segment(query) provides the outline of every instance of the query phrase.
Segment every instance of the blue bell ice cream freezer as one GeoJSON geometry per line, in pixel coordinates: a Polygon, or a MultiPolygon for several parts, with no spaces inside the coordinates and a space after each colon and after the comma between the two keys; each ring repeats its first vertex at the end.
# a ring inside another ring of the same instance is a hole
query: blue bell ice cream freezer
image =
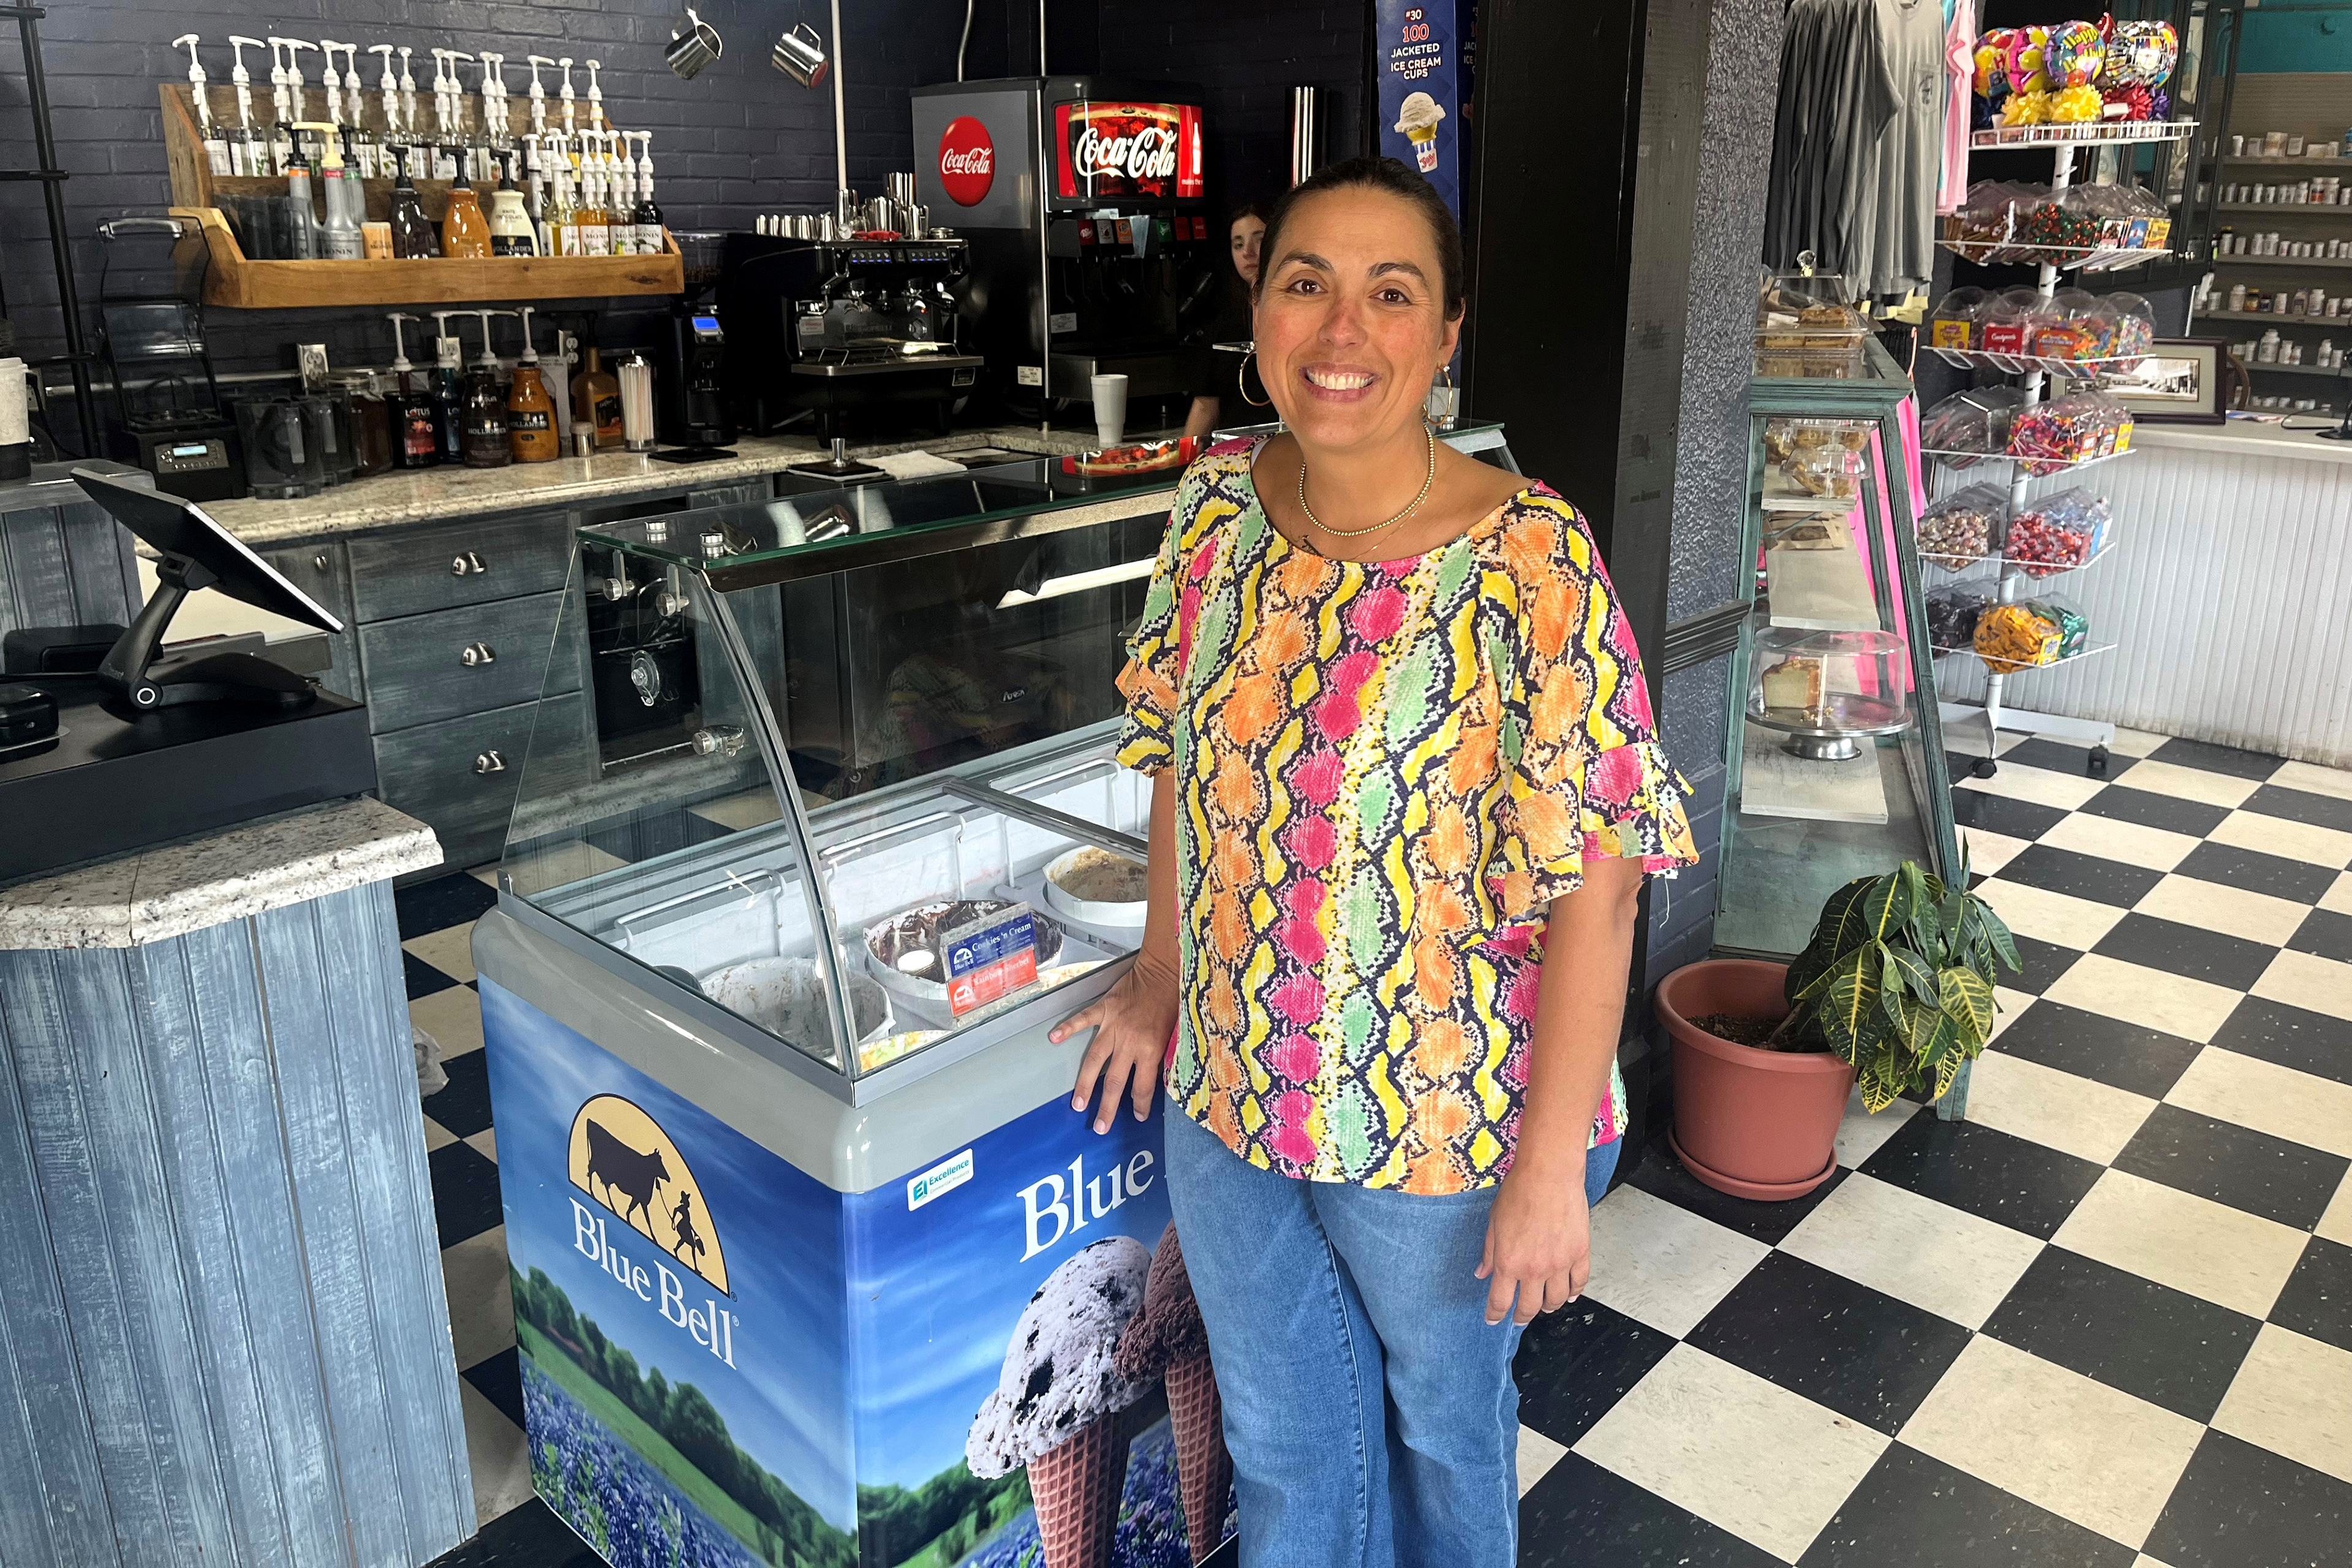
{"type": "Polygon", "coordinates": [[[533,1482],[547,1503],[613,1564],[870,1568],[1180,1568],[1231,1534],[1230,1474],[1171,1226],[1157,1120],[1096,1134],[1068,1099],[1083,1042],[1048,1043],[1047,1029],[1109,987],[1139,943],[1149,784],[1113,762],[1123,633],[1141,613],[1174,471],[1105,479],[1046,459],[956,478],[885,484],[583,530],[491,911],[474,931],[533,1482]]]}

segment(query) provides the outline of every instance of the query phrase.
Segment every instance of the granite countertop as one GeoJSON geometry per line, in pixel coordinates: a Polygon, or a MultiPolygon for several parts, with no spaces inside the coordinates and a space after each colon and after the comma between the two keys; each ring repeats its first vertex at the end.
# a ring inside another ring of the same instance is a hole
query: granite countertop
{"type": "Polygon", "coordinates": [[[0,886],[0,951],[133,948],[441,863],[441,849],[429,827],[372,798],[360,797],[326,804],[103,860],[74,869],[0,886]]]}
{"type": "MultiPolygon", "coordinates": [[[[735,458],[685,464],[664,462],[646,455],[615,452],[485,470],[446,467],[375,476],[300,500],[237,500],[206,503],[205,511],[248,545],[261,547],[478,515],[576,504],[643,491],[711,487],[762,477],[823,455],[829,448],[810,436],[742,437],[731,446],[735,458]]],[[[849,456],[863,458],[917,450],[946,453],[996,445],[1026,453],[1064,457],[1094,447],[1092,434],[1075,430],[1043,432],[1034,425],[963,428],[944,437],[850,445],[849,456]]]]}

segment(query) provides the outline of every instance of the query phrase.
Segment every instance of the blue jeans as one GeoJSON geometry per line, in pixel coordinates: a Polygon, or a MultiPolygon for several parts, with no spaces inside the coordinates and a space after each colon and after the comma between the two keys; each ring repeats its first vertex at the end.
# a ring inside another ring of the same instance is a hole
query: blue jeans
{"type": "MultiPolygon", "coordinates": [[[[1495,1188],[1439,1197],[1294,1179],[1249,1165],[1179,1110],[1164,1115],[1169,1193],[1188,1269],[1207,1328],[1235,1471],[1243,1568],[1512,1568],[1516,1563],[1517,1394],[1510,1369],[1521,1330],[1484,1321],[1488,1284],[1476,1279],[1495,1188]]],[[[1619,1152],[1614,1142],[1591,1150],[1585,1176],[1589,1202],[1604,1194],[1619,1152]]]]}

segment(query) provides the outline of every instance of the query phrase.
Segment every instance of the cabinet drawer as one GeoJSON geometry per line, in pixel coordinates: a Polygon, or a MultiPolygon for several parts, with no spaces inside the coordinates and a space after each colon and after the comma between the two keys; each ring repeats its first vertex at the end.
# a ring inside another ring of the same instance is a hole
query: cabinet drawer
{"type": "Polygon", "coordinates": [[[572,532],[568,512],[559,510],[498,519],[420,529],[357,541],[349,545],[355,618],[363,623],[554,590],[563,586],[570,563],[572,532]]]}
{"type": "Polygon", "coordinates": [[[385,803],[428,824],[442,842],[445,865],[455,869],[496,859],[500,853],[528,761],[535,797],[585,782],[586,755],[583,699],[576,693],[376,736],[375,746],[380,794],[385,803]]]}
{"type": "Polygon", "coordinates": [[[347,558],[341,542],[320,542],[259,552],[265,560],[292,584],[343,623],[344,630],[339,634],[319,633],[326,643],[331,659],[327,668],[313,672],[323,689],[359,700],[365,700],[359,679],[347,558]]]}
{"type": "Polygon", "coordinates": [[[358,636],[374,731],[382,733],[536,699],[544,692],[577,689],[580,683],[581,616],[559,615],[566,595],[557,592],[362,626],[358,636]],[[562,638],[550,652],[561,619],[562,638]]]}

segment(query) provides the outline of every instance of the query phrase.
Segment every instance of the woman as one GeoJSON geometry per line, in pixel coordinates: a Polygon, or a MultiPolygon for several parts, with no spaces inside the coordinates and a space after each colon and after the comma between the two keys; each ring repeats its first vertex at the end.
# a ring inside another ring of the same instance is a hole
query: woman
{"type": "Polygon", "coordinates": [[[1339,163],[1291,191],[1270,216],[1253,325],[1258,366],[1286,434],[1212,449],[1185,474],[1122,686],[1129,705],[1119,760],[1154,776],[1146,939],[1129,974],[1053,1037],[1093,1027],[1073,1099],[1105,1131],[1124,1097],[1145,1117],[1165,1062],[1168,1189],[1217,1367],[1247,1564],[1505,1568],[1516,1561],[1514,1348],[1531,1317],[1577,1299],[1588,1274],[1589,1206],[1605,1189],[1626,1113],[1614,1060],[1641,879],[1695,859],[1678,784],[1659,751],[1639,660],[1585,524],[1568,502],[1435,442],[1422,416],[1429,384],[1454,353],[1463,313],[1461,243],[1448,211],[1423,179],[1391,158],[1339,163]]]}
{"type": "Polygon", "coordinates": [[[1226,224],[1230,270],[1221,268],[1205,290],[1190,304],[1185,337],[1194,346],[1192,384],[1195,389],[1183,433],[1189,437],[1204,437],[1220,426],[1249,423],[1254,417],[1238,395],[1238,356],[1213,348],[1217,342],[1248,342],[1251,335],[1252,296],[1258,278],[1262,241],[1266,229],[1266,208],[1253,201],[1235,209],[1226,224]]]}

